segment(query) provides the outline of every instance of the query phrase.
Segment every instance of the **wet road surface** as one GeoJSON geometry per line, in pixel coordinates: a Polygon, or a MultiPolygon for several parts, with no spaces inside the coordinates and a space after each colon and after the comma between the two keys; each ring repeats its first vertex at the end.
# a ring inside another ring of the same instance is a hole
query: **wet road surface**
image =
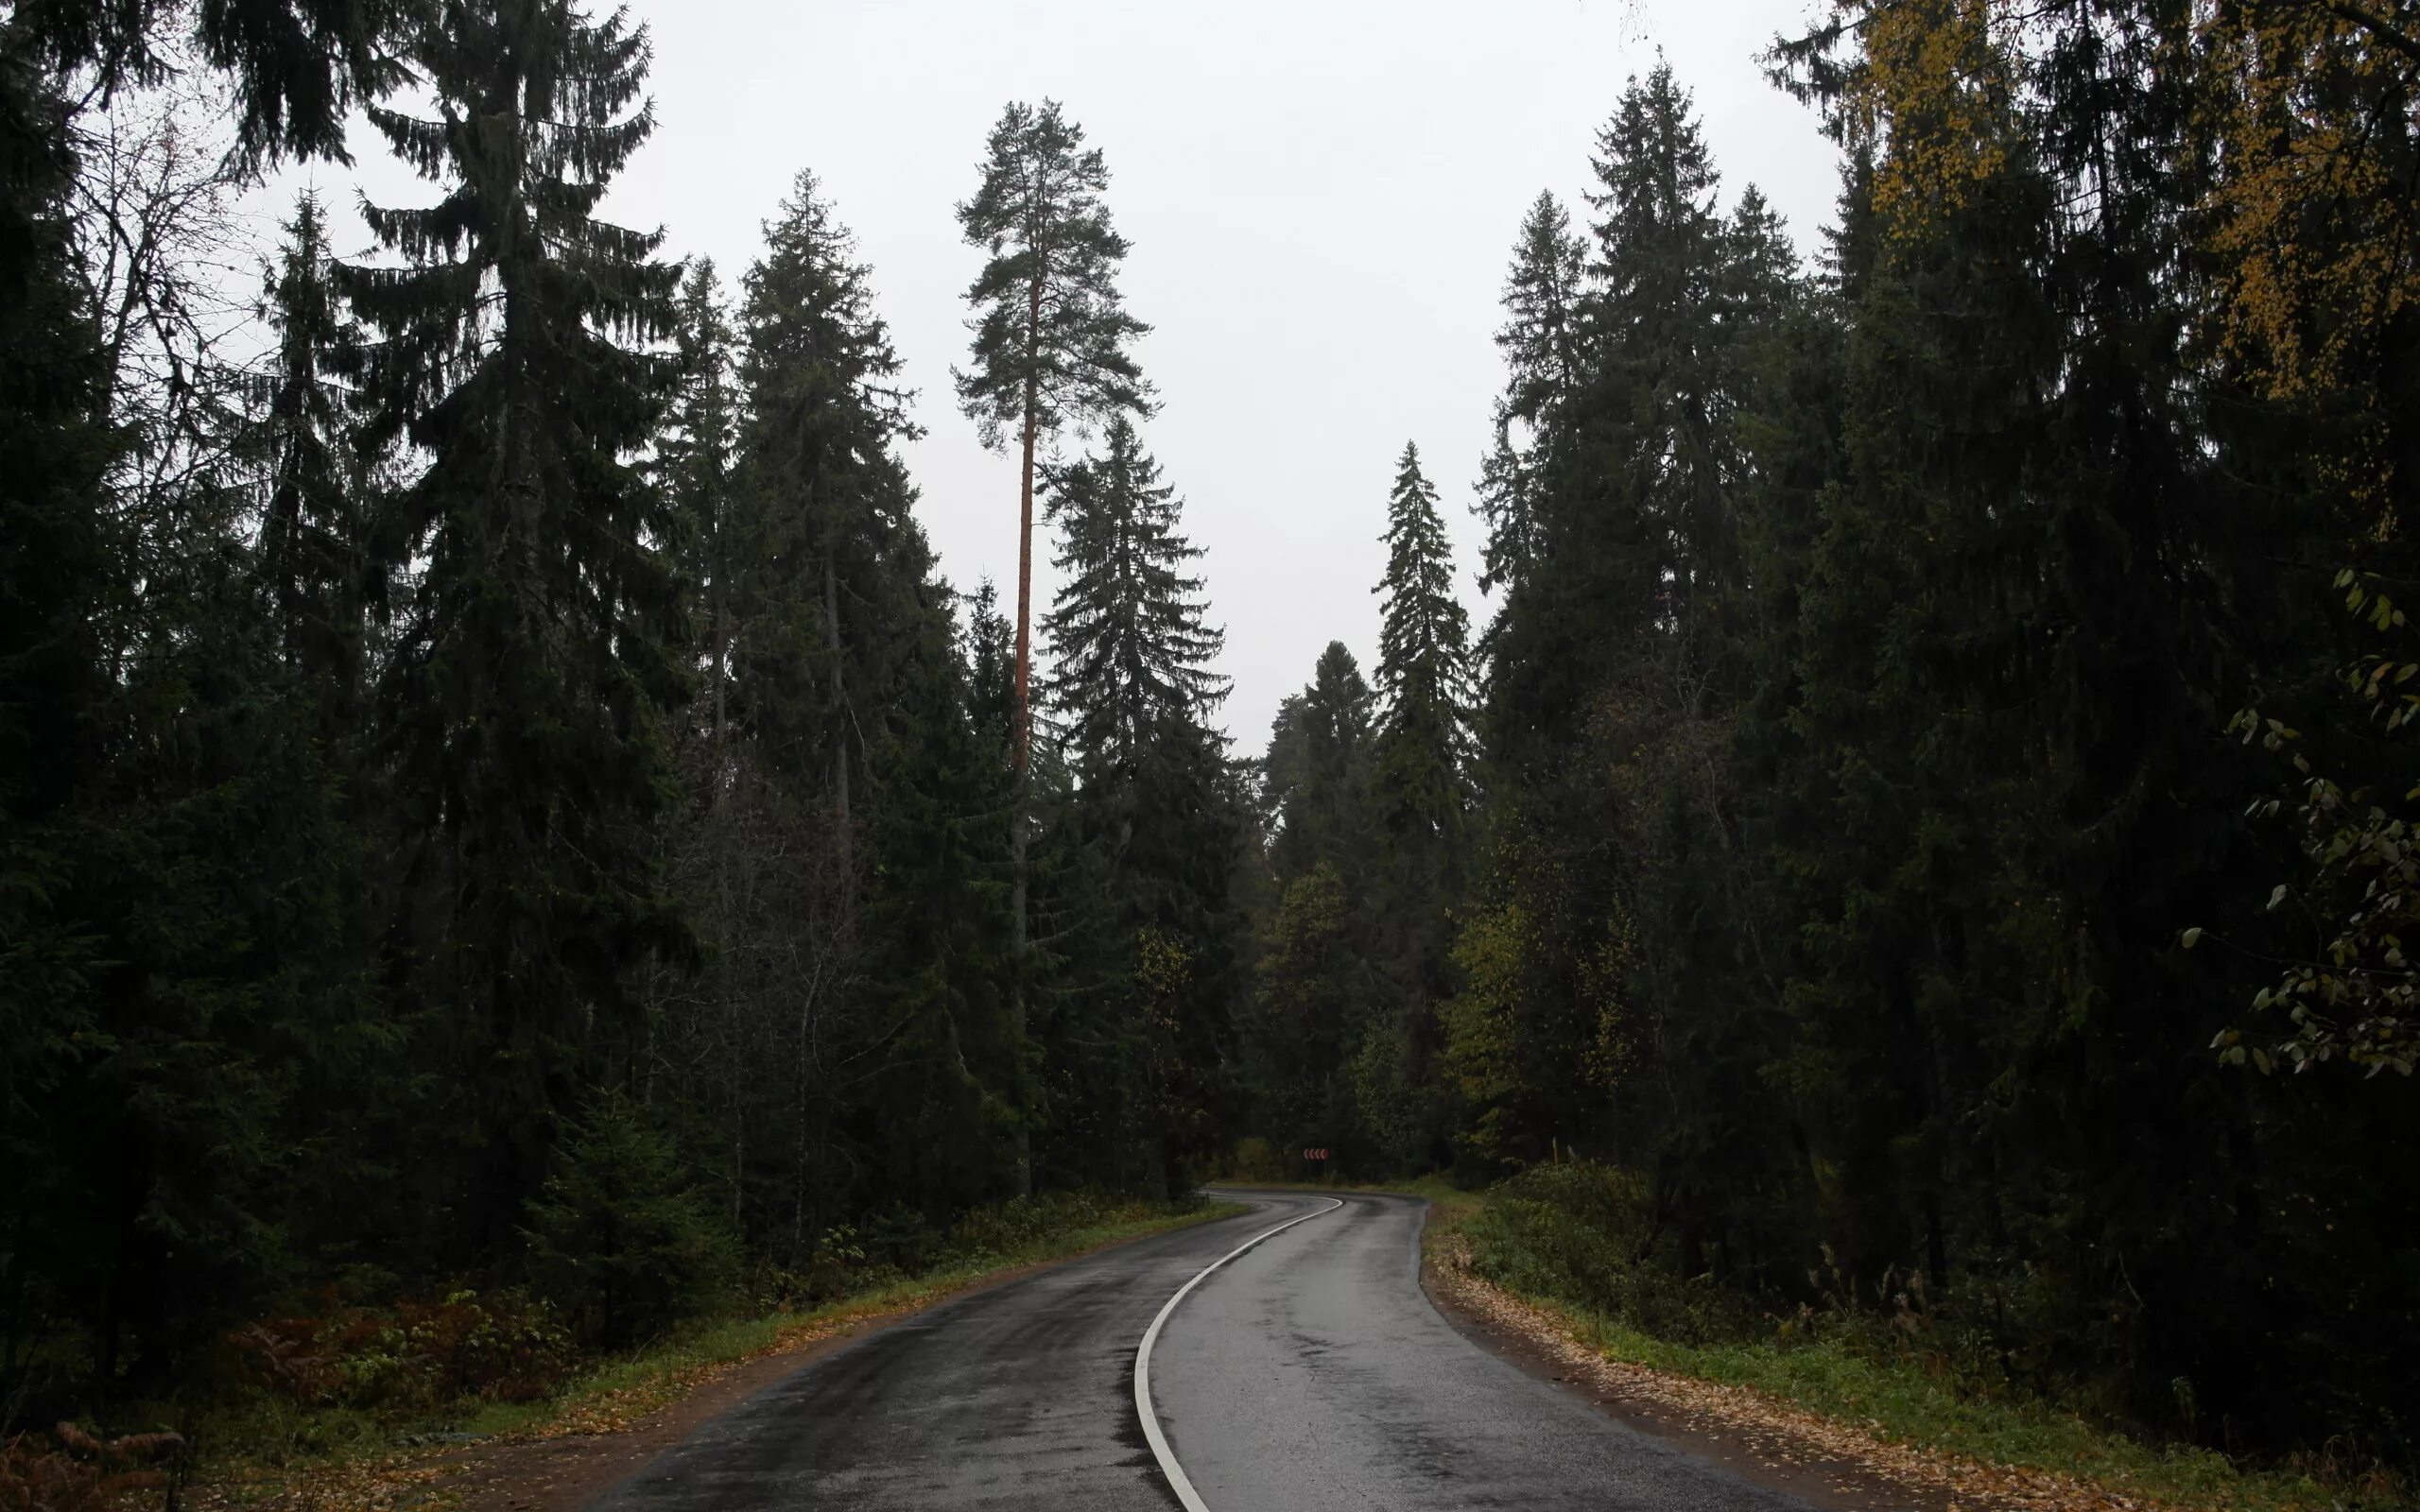
{"type": "MultiPolygon", "coordinates": [[[[1341,1209],[1296,1224],[1203,1279],[1165,1323],[1150,1358],[1150,1391],[1170,1447],[1210,1512],[1318,1512],[1346,1508],[1616,1509],[1620,1512],[1806,1512],[1805,1506],[1613,1420],[1466,1340],[1437,1314],[1417,1286],[1419,1201],[1353,1194],[1341,1209]]],[[[735,1508],[1155,1510],[1178,1505],[1142,1433],[1132,1392],[1135,1347],[1165,1301],[1203,1268],[1271,1226],[1329,1205],[1312,1194],[1253,1193],[1254,1212],[1117,1247],[910,1317],[815,1361],[701,1429],[596,1503],[600,1512],[735,1512],[735,1508]]]]}

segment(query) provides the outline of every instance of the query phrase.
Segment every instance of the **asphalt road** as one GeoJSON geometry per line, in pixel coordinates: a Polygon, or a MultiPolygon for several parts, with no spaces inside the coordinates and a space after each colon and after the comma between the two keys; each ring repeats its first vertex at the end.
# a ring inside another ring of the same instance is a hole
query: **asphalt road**
{"type": "MultiPolygon", "coordinates": [[[[1325,1512],[1329,1509],[1480,1508],[1806,1512],[1806,1506],[1616,1421],[1468,1341],[1433,1310],[1417,1284],[1418,1201],[1354,1195],[1340,1209],[1297,1224],[1212,1273],[1168,1316],[1150,1354],[1150,1391],[1167,1443],[1210,1512],[1325,1512]]],[[[931,1310],[814,1361],[696,1433],[596,1503],[600,1512],[735,1512],[735,1508],[1163,1510],[1179,1505],[1141,1429],[1132,1385],[1136,1345],[1168,1298],[1205,1266],[1276,1223],[1327,1207],[1326,1197],[1275,1193],[1244,1194],[1255,1212],[1131,1244],[931,1310]]]]}

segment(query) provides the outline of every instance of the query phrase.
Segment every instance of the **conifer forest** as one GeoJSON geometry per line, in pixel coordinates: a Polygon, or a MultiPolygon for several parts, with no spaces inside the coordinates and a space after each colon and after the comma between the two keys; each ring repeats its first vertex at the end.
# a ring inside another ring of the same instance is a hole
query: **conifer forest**
{"type": "Polygon", "coordinates": [[[963,353],[951,372],[907,370],[843,204],[804,162],[745,268],[679,261],[599,203],[654,130],[648,28],[599,0],[17,0],[0,5],[0,1441],[70,1418],[130,1432],[275,1378],[299,1318],[434,1315],[468,1297],[569,1360],[925,1267],[967,1236],[1123,1202],[1173,1211],[1204,1180],[1504,1186],[1590,1233],[1642,1325],[1685,1335],[1857,1307],[1921,1328],[1947,1377],[2250,1463],[2420,1466],[2420,986],[2399,936],[2420,927],[2420,565],[2400,523],[2420,502],[2420,4],[2389,0],[1829,0],[1761,57],[1846,164],[1816,257],[1715,157],[1688,80],[1668,65],[1607,73],[1585,195],[1507,224],[1491,450],[1366,457],[1368,497],[1317,500],[1386,551],[1266,733],[1229,734],[1223,627],[1248,614],[1187,528],[1206,500],[1153,455],[1163,398],[1136,352],[1156,314],[1129,300],[1116,142],[1084,130],[1082,100],[1016,99],[965,149],[963,353]],[[906,459],[920,388],[989,448],[1013,581],[945,578],[906,459]],[[350,143],[389,151],[421,189],[361,206],[372,246],[341,250],[330,190],[287,200],[274,253],[228,272],[222,198],[298,163],[342,169],[350,143]],[[233,147],[198,159],[159,112],[184,94],[220,102],[233,147]],[[1483,522],[1483,556],[1453,559],[1461,510],[1483,522]]]}

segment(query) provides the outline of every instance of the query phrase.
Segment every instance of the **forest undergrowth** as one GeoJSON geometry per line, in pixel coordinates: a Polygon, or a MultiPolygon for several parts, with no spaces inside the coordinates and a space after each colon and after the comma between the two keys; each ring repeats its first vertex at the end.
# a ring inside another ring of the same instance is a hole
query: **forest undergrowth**
{"type": "Polygon", "coordinates": [[[802,1348],[856,1327],[922,1310],[1010,1274],[1245,1210],[1196,1194],[1160,1202],[1094,1192],[1064,1192],[978,1207],[943,1232],[915,1235],[906,1268],[880,1246],[851,1246],[858,1259],[799,1291],[797,1278],[765,1277],[719,1314],[688,1319],[631,1349],[610,1351],[582,1349],[556,1309],[523,1293],[458,1292],[372,1306],[329,1303],[314,1314],[264,1320],[229,1333],[205,1390],[185,1400],[130,1404],[106,1425],[65,1423],[0,1443],[0,1506],[71,1512],[151,1504],[176,1491],[180,1506],[392,1505],[446,1472],[442,1457],[465,1445],[621,1432],[748,1361],[802,1348]]]}

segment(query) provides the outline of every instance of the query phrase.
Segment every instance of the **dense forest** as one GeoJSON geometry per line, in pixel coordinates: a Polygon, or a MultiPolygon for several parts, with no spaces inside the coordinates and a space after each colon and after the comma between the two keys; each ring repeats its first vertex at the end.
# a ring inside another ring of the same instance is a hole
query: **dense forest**
{"type": "Polygon", "coordinates": [[[1083,1190],[1174,1196],[1206,1177],[1332,1175],[1486,1181],[1574,1161],[1606,1174],[1644,1264],[1755,1307],[1910,1288],[1990,1378],[2238,1452],[2338,1444],[2408,1462],[2420,1412],[2420,1136],[2405,926],[2420,909],[2403,514],[2420,473],[2420,12],[2405,0],[1841,0],[1767,61],[1842,149],[1838,212],[1811,267],[1754,188],[1725,186],[1679,78],[1611,77],[1584,207],[1541,196],[1512,233],[1492,452],[1446,460],[1408,443],[1359,508],[1389,553],[1371,662],[1330,644],[1255,755],[1221,732],[1220,630],[1150,427],[1103,153],[1057,103],[1007,107],[957,208],[975,277],[954,395],[1017,496],[1021,563],[1012,590],[946,582],[917,520],[908,387],[841,211],[804,168],[735,281],[595,214],[652,128],[645,29],[563,0],[18,0],[0,21],[0,1427],[200,1389],[251,1320],[479,1286],[541,1297],[594,1346],[619,1347],[698,1314],[813,1295],[855,1265],[909,1263],[974,1211],[1083,1190]],[[355,118],[427,183],[419,201],[364,207],[375,250],[347,261],[307,195],[250,287],[228,294],[226,204],[283,163],[339,159],[355,118]],[[1484,559],[1454,563],[1438,483],[1475,470],[1484,559]],[[233,123],[227,152],[195,151],[192,110],[233,123]],[[1032,604],[1037,537],[1064,586],[1032,604]]]}

